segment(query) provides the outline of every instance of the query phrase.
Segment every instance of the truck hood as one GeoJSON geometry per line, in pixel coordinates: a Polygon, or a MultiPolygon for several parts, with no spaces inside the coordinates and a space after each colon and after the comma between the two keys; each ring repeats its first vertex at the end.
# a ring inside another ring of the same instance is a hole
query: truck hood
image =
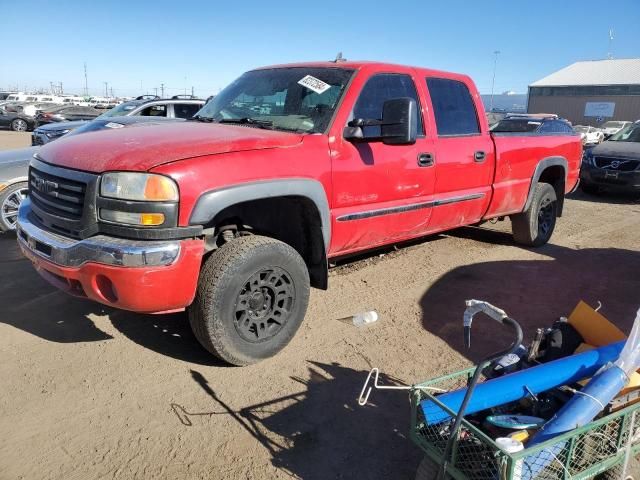
{"type": "Polygon", "coordinates": [[[640,159],[640,143],[636,142],[612,141],[605,141],[591,150],[592,155],[597,156],[604,156],[619,157],[633,159],[640,159]]]}
{"type": "Polygon", "coordinates": [[[38,155],[41,160],[59,166],[96,173],[115,170],[136,171],[146,171],[163,164],[194,157],[242,151],[291,147],[302,142],[302,135],[292,133],[238,126],[209,123],[183,122],[175,123],[171,122],[165,125],[153,124],[142,124],[125,128],[113,129],[62,138],[41,148],[38,155]]]}

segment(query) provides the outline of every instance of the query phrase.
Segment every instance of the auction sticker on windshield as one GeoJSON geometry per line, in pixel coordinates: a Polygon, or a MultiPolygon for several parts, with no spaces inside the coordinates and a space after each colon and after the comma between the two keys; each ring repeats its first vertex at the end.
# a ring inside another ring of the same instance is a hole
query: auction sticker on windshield
{"type": "Polygon", "coordinates": [[[297,83],[315,92],[316,93],[321,94],[327,90],[332,86],[317,78],[310,75],[307,75],[297,82],[297,83]]]}

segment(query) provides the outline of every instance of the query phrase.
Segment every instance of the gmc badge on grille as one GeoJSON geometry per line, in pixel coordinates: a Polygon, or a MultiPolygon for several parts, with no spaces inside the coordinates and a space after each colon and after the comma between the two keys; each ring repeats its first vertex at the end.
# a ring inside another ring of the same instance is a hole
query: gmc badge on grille
{"type": "Polygon", "coordinates": [[[34,175],[34,181],[33,186],[39,191],[43,193],[49,194],[55,191],[58,187],[57,183],[50,181],[40,177],[34,175]]]}

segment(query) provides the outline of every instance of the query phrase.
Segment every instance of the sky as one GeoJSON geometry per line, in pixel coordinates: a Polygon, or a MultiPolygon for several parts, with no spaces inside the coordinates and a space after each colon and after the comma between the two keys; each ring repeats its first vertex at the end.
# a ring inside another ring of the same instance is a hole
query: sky
{"type": "Polygon", "coordinates": [[[614,58],[640,58],[640,0],[595,1],[555,0],[412,1],[300,0],[181,1],[155,0],[55,1],[0,0],[2,55],[0,70],[0,89],[26,89],[49,88],[50,82],[62,82],[65,93],[83,93],[85,61],[87,65],[89,94],[104,94],[106,82],[117,96],[153,93],[164,84],[166,96],[191,92],[192,86],[196,94],[205,97],[218,91],[246,70],[259,66],[301,61],[334,59],[338,51],[350,60],[376,60],[467,73],[475,80],[481,93],[490,93],[497,50],[494,92],[513,91],[526,94],[527,85],[575,61],[606,58],[609,50],[609,29],[614,29],[611,50],[614,58]]]}

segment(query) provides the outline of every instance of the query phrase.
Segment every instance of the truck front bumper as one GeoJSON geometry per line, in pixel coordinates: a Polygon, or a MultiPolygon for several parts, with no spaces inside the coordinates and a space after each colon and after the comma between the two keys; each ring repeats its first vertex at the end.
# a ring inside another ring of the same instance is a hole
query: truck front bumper
{"type": "Polygon", "coordinates": [[[205,243],[199,239],[160,241],[144,241],[123,239],[100,234],[83,240],[76,240],[56,234],[42,228],[30,218],[31,210],[30,201],[26,198],[19,211],[16,232],[19,245],[24,255],[31,260],[41,276],[56,287],[73,295],[87,298],[120,309],[146,313],[156,313],[183,309],[192,302],[195,294],[205,243]]]}

